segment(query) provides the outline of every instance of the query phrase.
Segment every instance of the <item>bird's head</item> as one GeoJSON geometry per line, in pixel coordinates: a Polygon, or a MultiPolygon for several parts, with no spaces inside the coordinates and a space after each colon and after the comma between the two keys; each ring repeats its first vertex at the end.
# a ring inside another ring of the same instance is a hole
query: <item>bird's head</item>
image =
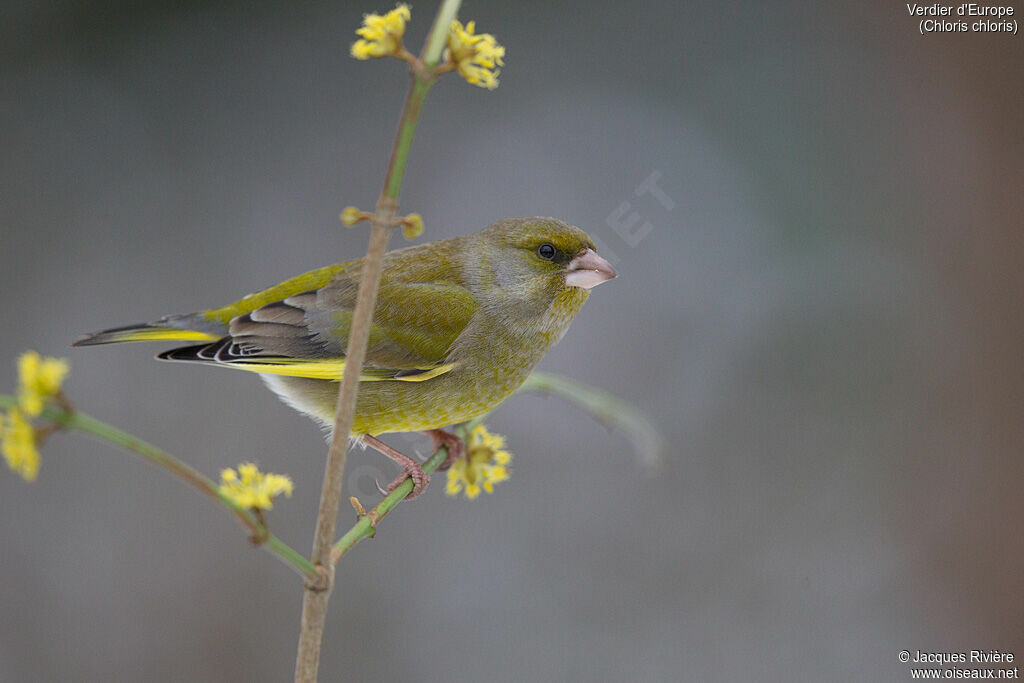
{"type": "Polygon", "coordinates": [[[548,303],[556,296],[568,290],[574,290],[585,296],[585,291],[617,276],[616,271],[606,260],[598,255],[593,241],[585,232],[562,221],[550,218],[529,217],[508,219],[496,222],[480,233],[482,257],[479,264],[481,275],[494,277],[490,284],[496,285],[510,298],[525,302],[548,303]]]}

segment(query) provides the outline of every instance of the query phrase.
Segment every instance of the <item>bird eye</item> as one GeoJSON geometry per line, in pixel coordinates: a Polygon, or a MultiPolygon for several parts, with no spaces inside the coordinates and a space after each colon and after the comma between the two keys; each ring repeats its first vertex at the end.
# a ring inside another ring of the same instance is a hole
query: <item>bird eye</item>
{"type": "Polygon", "coordinates": [[[540,258],[547,260],[551,260],[555,257],[556,253],[555,248],[550,243],[545,243],[538,246],[537,253],[540,258]]]}

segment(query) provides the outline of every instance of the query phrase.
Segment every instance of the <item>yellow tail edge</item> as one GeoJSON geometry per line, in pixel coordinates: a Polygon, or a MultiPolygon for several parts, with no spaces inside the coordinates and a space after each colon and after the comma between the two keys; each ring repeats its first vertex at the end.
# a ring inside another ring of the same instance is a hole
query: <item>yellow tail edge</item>
{"type": "Polygon", "coordinates": [[[74,347],[131,342],[154,341],[214,341],[221,338],[217,335],[193,330],[186,330],[168,327],[150,326],[135,326],[107,330],[87,335],[73,343],[74,347]]]}

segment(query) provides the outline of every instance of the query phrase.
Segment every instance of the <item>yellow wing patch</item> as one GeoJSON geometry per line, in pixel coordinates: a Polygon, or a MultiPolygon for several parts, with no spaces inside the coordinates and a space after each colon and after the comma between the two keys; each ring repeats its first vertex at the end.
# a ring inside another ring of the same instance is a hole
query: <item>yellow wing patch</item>
{"type": "MultiPolygon", "coordinates": [[[[455,367],[456,363],[451,363],[429,368],[421,368],[422,372],[418,372],[414,374],[409,374],[396,377],[386,378],[381,379],[393,379],[398,381],[413,382],[422,382],[447,373],[455,367]]],[[[360,381],[367,381],[364,376],[360,381]]]]}
{"type": "Polygon", "coordinates": [[[261,374],[270,374],[295,377],[339,381],[343,373],[345,364],[344,359],[301,359],[273,358],[261,359],[255,359],[235,360],[218,364],[228,367],[245,370],[261,374]]]}
{"type": "MultiPolygon", "coordinates": [[[[341,358],[329,359],[253,358],[221,363],[219,364],[256,373],[325,380],[340,382],[344,371],[345,359],[341,358]]],[[[455,362],[444,365],[419,369],[423,371],[401,376],[396,376],[397,371],[372,368],[364,368],[359,381],[392,381],[421,382],[444,374],[456,367],[455,362]]]]}

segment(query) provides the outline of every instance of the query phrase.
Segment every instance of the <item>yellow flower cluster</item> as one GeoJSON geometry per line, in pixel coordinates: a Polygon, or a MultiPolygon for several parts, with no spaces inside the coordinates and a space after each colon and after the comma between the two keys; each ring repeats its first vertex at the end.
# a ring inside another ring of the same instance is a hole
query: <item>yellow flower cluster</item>
{"type": "Polygon", "coordinates": [[[294,485],[288,476],[269,473],[261,473],[254,463],[241,463],[236,470],[230,468],[224,469],[221,473],[221,482],[218,492],[241,507],[270,510],[273,506],[273,497],[283,494],[290,498],[294,485]]]}
{"type": "Polygon", "coordinates": [[[396,55],[402,46],[402,41],[405,31],[406,23],[411,17],[409,6],[405,4],[398,4],[395,9],[382,16],[375,14],[364,15],[363,25],[355,32],[362,38],[351,45],[351,55],[359,60],[396,55]]]}
{"type": "Polygon", "coordinates": [[[475,22],[471,21],[464,25],[456,20],[451,23],[448,39],[448,57],[454,64],[459,74],[469,83],[490,89],[498,88],[499,66],[504,66],[505,48],[497,43],[492,34],[475,34],[475,22]]]}
{"type": "Polygon", "coordinates": [[[40,465],[40,457],[36,444],[34,427],[19,408],[13,408],[5,414],[0,414],[0,448],[3,456],[9,468],[13,470],[27,481],[34,481],[37,477],[40,465]]]}
{"type": "Polygon", "coordinates": [[[500,435],[490,433],[482,423],[473,429],[466,444],[467,448],[466,458],[455,461],[447,472],[446,494],[453,497],[464,491],[466,498],[472,500],[479,496],[482,490],[492,494],[495,484],[510,479],[508,465],[512,459],[512,454],[505,450],[505,439],[500,435]]]}
{"type": "Polygon", "coordinates": [[[57,394],[69,369],[67,360],[51,358],[42,358],[36,351],[29,351],[22,354],[18,359],[19,379],[18,401],[20,406],[29,416],[36,417],[41,413],[46,400],[57,394]]]}
{"type": "Polygon", "coordinates": [[[47,400],[57,395],[69,370],[67,360],[41,357],[36,351],[27,351],[18,358],[18,405],[0,415],[0,450],[8,466],[29,482],[36,479],[40,465],[40,457],[37,446],[36,431],[30,419],[41,414],[47,400]]]}

